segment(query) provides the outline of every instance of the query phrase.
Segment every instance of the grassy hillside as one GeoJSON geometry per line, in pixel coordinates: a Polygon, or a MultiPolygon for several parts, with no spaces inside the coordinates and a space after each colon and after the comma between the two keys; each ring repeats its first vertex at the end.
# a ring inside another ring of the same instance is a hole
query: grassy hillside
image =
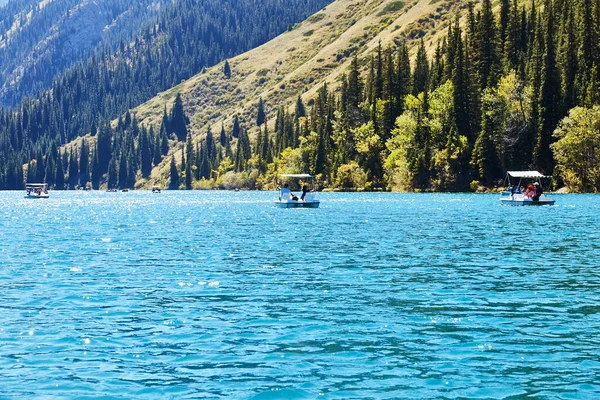
{"type": "MultiPolygon", "coordinates": [[[[255,126],[257,99],[263,97],[268,119],[275,116],[270,108],[284,104],[293,105],[298,95],[302,95],[304,102],[310,106],[310,99],[325,82],[336,88],[339,77],[346,71],[353,56],[358,54],[359,60],[364,61],[381,42],[383,47],[406,38],[413,51],[422,35],[430,51],[437,43],[439,36],[457,9],[466,5],[461,0],[419,0],[411,2],[392,0],[338,0],[278,37],[259,47],[230,60],[232,72],[229,78],[224,75],[222,63],[199,74],[132,110],[143,125],[159,127],[165,106],[169,110],[178,92],[182,95],[186,112],[190,119],[189,128],[196,142],[204,136],[209,126],[213,127],[213,133],[219,132],[222,122],[229,131],[232,117],[237,114],[244,125],[249,129],[255,126]]],[[[153,170],[150,181],[141,183],[147,187],[167,176],[170,159],[174,153],[178,158],[182,143],[171,142],[171,153],[153,170]]]]}

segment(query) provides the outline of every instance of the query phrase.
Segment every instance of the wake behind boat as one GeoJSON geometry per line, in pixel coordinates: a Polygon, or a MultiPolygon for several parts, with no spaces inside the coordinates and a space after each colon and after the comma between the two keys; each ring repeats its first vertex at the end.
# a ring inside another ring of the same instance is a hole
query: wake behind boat
{"type": "Polygon", "coordinates": [[[310,174],[282,174],[278,176],[285,179],[294,179],[307,180],[309,185],[303,185],[301,191],[302,193],[300,197],[294,194],[289,187],[289,183],[285,183],[281,189],[280,187],[279,198],[275,202],[276,206],[283,208],[294,208],[298,207],[309,208],[318,208],[321,202],[316,197],[316,192],[314,191],[313,178],[310,174]]]}
{"type": "Polygon", "coordinates": [[[544,178],[552,178],[549,176],[545,176],[537,171],[507,171],[507,174],[505,182],[508,186],[508,190],[502,193],[500,200],[502,204],[520,206],[543,205],[554,205],[555,201],[544,194],[541,180],[544,178]],[[526,188],[522,185],[523,179],[530,180],[531,183],[526,188]],[[519,179],[518,184],[513,186],[510,179],[519,179]]]}
{"type": "Polygon", "coordinates": [[[26,184],[26,193],[25,198],[34,199],[40,199],[44,198],[45,199],[49,198],[48,187],[47,183],[42,183],[38,184],[32,183],[28,183],[30,184],[26,184]]]}

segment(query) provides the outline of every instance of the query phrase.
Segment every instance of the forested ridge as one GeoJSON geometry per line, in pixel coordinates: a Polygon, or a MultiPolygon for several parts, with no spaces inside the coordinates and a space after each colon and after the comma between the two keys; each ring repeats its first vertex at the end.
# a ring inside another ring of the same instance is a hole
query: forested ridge
{"type": "MultiPolygon", "coordinates": [[[[479,8],[471,3],[465,12],[457,16],[429,59],[422,39],[415,58],[411,61],[406,40],[393,47],[379,47],[374,54],[354,59],[336,91],[322,85],[316,97],[304,104],[300,96],[294,108],[286,104],[267,105],[256,98],[256,124],[244,127],[235,115],[231,126],[210,126],[202,142],[193,141],[187,130],[187,119],[180,96],[170,110],[165,110],[161,126],[141,128],[133,115],[125,113],[114,130],[104,123],[92,131],[97,135],[93,149],[84,143],[76,152],[59,154],[53,141],[47,158],[40,153],[30,159],[29,173],[59,187],[89,184],[95,187],[133,187],[151,178],[153,168],[169,163],[169,175],[161,177],[170,188],[272,188],[277,173],[309,172],[316,175],[321,187],[374,190],[454,191],[479,190],[500,185],[506,169],[536,169],[555,176],[576,191],[600,190],[599,156],[600,94],[598,87],[600,0],[548,1],[523,5],[515,1],[501,0],[498,12],[493,12],[490,0],[484,0],[479,8]],[[54,175],[48,173],[48,159],[55,161],[54,175]],[[274,117],[274,127],[266,122],[274,117]]],[[[236,74],[227,62],[222,74],[236,74]]]]}
{"type": "Polygon", "coordinates": [[[260,8],[254,0],[235,1],[231,0],[181,0],[167,5],[152,23],[147,25],[132,42],[121,41],[114,52],[108,54],[103,50],[94,53],[87,62],[71,68],[54,80],[51,90],[45,91],[35,98],[27,99],[17,108],[0,110],[0,189],[23,187],[21,165],[33,159],[40,159],[40,176],[57,176],[57,153],[52,150],[88,132],[157,94],[223,59],[257,46],[284,31],[292,24],[302,20],[327,4],[328,0],[268,0],[260,3],[260,8]],[[55,167],[54,172],[46,172],[45,164],[55,167]]]}
{"type": "Polygon", "coordinates": [[[92,2],[79,0],[42,1],[38,0],[16,0],[0,10],[0,105],[16,106],[26,97],[35,95],[41,91],[50,87],[56,76],[70,67],[88,59],[96,51],[113,52],[122,41],[127,42],[139,34],[143,26],[151,21],[167,2],[156,0],[100,0],[92,2]]]}

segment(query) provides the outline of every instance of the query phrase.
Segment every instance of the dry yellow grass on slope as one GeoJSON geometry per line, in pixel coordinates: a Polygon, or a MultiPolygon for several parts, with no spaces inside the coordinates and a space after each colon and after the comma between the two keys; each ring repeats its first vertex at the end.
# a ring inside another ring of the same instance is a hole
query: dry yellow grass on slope
{"type": "MultiPolygon", "coordinates": [[[[361,59],[371,55],[380,42],[385,47],[408,37],[411,48],[416,47],[417,39],[423,35],[430,50],[434,48],[442,31],[458,7],[464,7],[466,3],[460,0],[415,0],[406,2],[394,0],[337,0],[305,21],[263,45],[229,60],[232,72],[229,79],[223,73],[223,62],[160,94],[133,110],[142,124],[159,126],[165,106],[170,109],[177,93],[181,93],[186,113],[190,118],[190,129],[195,141],[201,140],[211,125],[214,133],[219,133],[222,122],[230,131],[231,120],[236,113],[247,128],[254,128],[257,99],[263,97],[268,117],[274,117],[274,111],[269,107],[292,106],[300,94],[306,103],[325,82],[335,88],[341,75],[346,71],[355,53],[361,59]]],[[[150,181],[144,183],[147,187],[167,175],[170,158],[166,157],[153,171],[150,181]]],[[[181,144],[174,143],[170,154],[178,158],[181,144]]]]}

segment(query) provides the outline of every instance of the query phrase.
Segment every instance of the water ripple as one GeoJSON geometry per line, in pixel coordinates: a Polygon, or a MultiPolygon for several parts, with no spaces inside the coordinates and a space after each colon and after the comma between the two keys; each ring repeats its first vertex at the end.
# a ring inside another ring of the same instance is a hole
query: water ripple
{"type": "Polygon", "coordinates": [[[556,195],[558,206],[535,208],[502,207],[493,195],[451,194],[321,194],[322,208],[315,210],[281,210],[272,207],[273,192],[164,192],[159,195],[135,191],[127,193],[53,192],[49,201],[28,201],[18,192],[0,192],[0,383],[7,398],[236,398],[251,399],[380,398],[599,398],[600,274],[600,197],[589,195],[556,195]]]}

